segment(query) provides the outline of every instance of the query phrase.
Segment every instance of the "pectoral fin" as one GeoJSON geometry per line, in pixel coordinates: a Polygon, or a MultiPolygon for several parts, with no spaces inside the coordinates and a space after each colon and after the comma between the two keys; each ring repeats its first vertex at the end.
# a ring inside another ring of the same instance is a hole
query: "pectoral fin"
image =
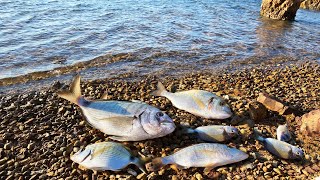
{"type": "Polygon", "coordinates": [[[109,136],[110,139],[118,141],[127,141],[130,139],[126,136],[109,136]]]}

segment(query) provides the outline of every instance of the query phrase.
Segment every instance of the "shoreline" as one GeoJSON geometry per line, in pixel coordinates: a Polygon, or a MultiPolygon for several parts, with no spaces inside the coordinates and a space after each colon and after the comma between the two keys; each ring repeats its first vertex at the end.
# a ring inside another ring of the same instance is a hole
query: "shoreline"
{"type": "MultiPolygon", "coordinates": [[[[82,92],[85,97],[100,98],[106,90],[109,100],[131,100],[135,99],[143,101],[164,111],[175,121],[177,128],[171,135],[160,138],[138,142],[129,142],[123,143],[131,149],[133,153],[151,157],[157,157],[171,154],[179,148],[201,142],[193,136],[182,136],[181,131],[184,126],[196,127],[204,125],[217,124],[229,125],[232,120],[209,120],[198,117],[177,109],[165,98],[156,98],[150,95],[151,91],[155,89],[156,82],[160,79],[169,91],[176,91],[194,89],[201,89],[216,92],[221,96],[228,95],[228,102],[235,115],[243,119],[249,119],[247,103],[255,100],[260,92],[264,91],[275,96],[298,109],[303,113],[320,108],[320,65],[316,63],[303,63],[287,66],[284,62],[284,66],[270,65],[263,65],[232,72],[223,72],[214,75],[209,73],[193,74],[177,77],[171,77],[163,78],[152,75],[146,76],[140,80],[130,81],[118,77],[109,79],[82,81],[82,92]]],[[[137,168],[130,166],[133,170],[137,172],[138,176],[131,175],[125,170],[118,172],[107,171],[97,172],[82,169],[70,160],[69,155],[80,148],[92,143],[103,141],[108,141],[108,136],[86,124],[80,114],[79,108],[56,96],[55,92],[66,83],[60,83],[41,90],[24,93],[0,94],[1,105],[0,110],[2,119],[0,133],[0,176],[16,179],[23,177],[29,179],[39,179],[58,178],[69,179],[102,178],[147,179],[146,175],[141,174],[137,168]]],[[[261,144],[254,140],[251,129],[245,120],[235,125],[243,135],[231,141],[226,145],[240,149],[249,153],[249,158],[242,162],[217,168],[212,171],[214,176],[223,179],[254,179],[258,178],[285,177],[300,179],[309,179],[320,175],[320,150],[320,138],[305,137],[298,133],[298,123],[292,120],[290,127],[297,145],[302,148],[307,156],[305,162],[282,160],[268,153],[261,144]]],[[[149,173],[149,178],[154,179],[197,179],[201,177],[207,179],[203,172],[203,168],[190,168],[186,170],[181,170],[177,173],[168,166],[154,173],[149,173]]],[[[257,128],[264,130],[267,137],[274,137],[277,125],[285,123],[285,118],[272,112],[268,111],[268,118],[255,123],[257,128]]],[[[71,78],[67,80],[69,85],[71,78]]]]}

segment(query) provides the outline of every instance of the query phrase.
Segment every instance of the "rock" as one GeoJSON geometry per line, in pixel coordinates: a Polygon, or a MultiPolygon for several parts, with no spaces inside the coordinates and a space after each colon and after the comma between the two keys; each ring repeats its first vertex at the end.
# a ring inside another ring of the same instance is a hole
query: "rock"
{"type": "Polygon", "coordinates": [[[319,12],[320,8],[320,0],[306,0],[302,2],[301,1],[300,8],[314,10],[318,10],[319,12]]]}
{"type": "Polygon", "coordinates": [[[263,119],[267,117],[267,111],[266,107],[262,104],[258,102],[250,102],[248,106],[249,106],[249,114],[252,120],[254,120],[255,122],[259,122],[258,121],[263,119]]]}
{"type": "Polygon", "coordinates": [[[11,149],[12,145],[12,143],[10,141],[8,144],[7,142],[4,146],[4,149],[7,150],[11,149]]]}
{"type": "Polygon", "coordinates": [[[140,179],[146,179],[147,175],[148,174],[142,173],[140,174],[135,178],[140,179]]]}
{"type": "Polygon", "coordinates": [[[296,120],[301,122],[300,131],[302,133],[306,135],[313,136],[319,136],[320,134],[320,109],[316,110],[314,110],[309,112],[309,113],[304,114],[301,118],[296,118],[296,120]]]}
{"type": "Polygon", "coordinates": [[[260,13],[262,16],[267,17],[272,19],[281,20],[294,20],[296,13],[299,8],[301,1],[299,0],[263,0],[262,3],[260,13]]]}
{"type": "Polygon", "coordinates": [[[269,95],[270,94],[264,93],[260,93],[258,99],[257,97],[257,101],[264,105],[266,108],[272,111],[278,112],[281,115],[286,114],[290,114],[294,111],[290,107],[285,105],[278,99],[269,95]]]}

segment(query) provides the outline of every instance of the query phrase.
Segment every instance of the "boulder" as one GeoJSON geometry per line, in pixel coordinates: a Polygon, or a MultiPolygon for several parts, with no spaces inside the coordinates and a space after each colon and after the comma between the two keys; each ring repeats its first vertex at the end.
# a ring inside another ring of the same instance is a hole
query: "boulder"
{"type": "Polygon", "coordinates": [[[292,113],[293,110],[288,106],[284,105],[285,104],[278,99],[266,93],[260,93],[257,99],[257,101],[264,105],[266,108],[272,111],[278,112],[281,115],[285,114],[289,114],[292,113]]]}
{"type": "Polygon", "coordinates": [[[317,10],[320,11],[320,0],[307,0],[303,1],[300,5],[300,8],[313,10],[317,10]]]}
{"type": "Polygon", "coordinates": [[[260,13],[262,16],[267,17],[272,19],[283,20],[294,20],[296,13],[300,6],[301,1],[299,0],[262,0],[262,3],[260,13]]]}
{"type": "Polygon", "coordinates": [[[306,135],[311,136],[320,135],[320,109],[316,109],[318,110],[309,111],[311,112],[305,114],[301,117],[297,117],[297,121],[301,121],[300,132],[306,135]]]}

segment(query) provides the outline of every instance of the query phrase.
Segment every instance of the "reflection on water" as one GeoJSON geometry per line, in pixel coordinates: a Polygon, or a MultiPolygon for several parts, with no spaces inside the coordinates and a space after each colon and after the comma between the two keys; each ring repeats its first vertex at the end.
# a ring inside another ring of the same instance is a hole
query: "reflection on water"
{"type": "Polygon", "coordinates": [[[292,31],[293,22],[289,21],[281,21],[273,20],[265,18],[260,18],[261,23],[256,29],[257,38],[258,42],[257,41],[258,46],[256,47],[255,48],[255,55],[258,56],[268,57],[272,56],[281,55],[286,47],[286,33],[290,33],[290,31],[292,31]]]}
{"type": "MultiPolygon", "coordinates": [[[[246,58],[259,57],[271,58],[274,56],[283,55],[295,57],[299,59],[319,59],[320,45],[320,13],[303,10],[299,10],[294,22],[273,21],[259,18],[260,2],[255,0],[241,1],[225,1],[221,0],[213,1],[155,1],[145,0],[132,2],[128,0],[106,1],[90,1],[78,0],[62,1],[58,0],[46,1],[35,0],[25,1],[19,0],[17,1],[0,1],[0,79],[25,75],[35,72],[48,71],[53,75],[59,72],[65,72],[65,67],[73,71],[79,62],[87,61],[99,56],[107,54],[117,55],[122,54],[131,55],[135,58],[117,63],[112,66],[115,73],[121,73],[123,69],[136,70],[137,75],[141,72],[159,71],[167,69],[169,65],[179,65],[183,67],[174,71],[182,69],[186,71],[199,70],[206,68],[213,68],[236,61],[246,62],[246,58]],[[127,68],[128,64],[135,68],[127,68]]],[[[107,60],[98,64],[90,63],[83,69],[88,69],[114,63],[107,60]]]]}

